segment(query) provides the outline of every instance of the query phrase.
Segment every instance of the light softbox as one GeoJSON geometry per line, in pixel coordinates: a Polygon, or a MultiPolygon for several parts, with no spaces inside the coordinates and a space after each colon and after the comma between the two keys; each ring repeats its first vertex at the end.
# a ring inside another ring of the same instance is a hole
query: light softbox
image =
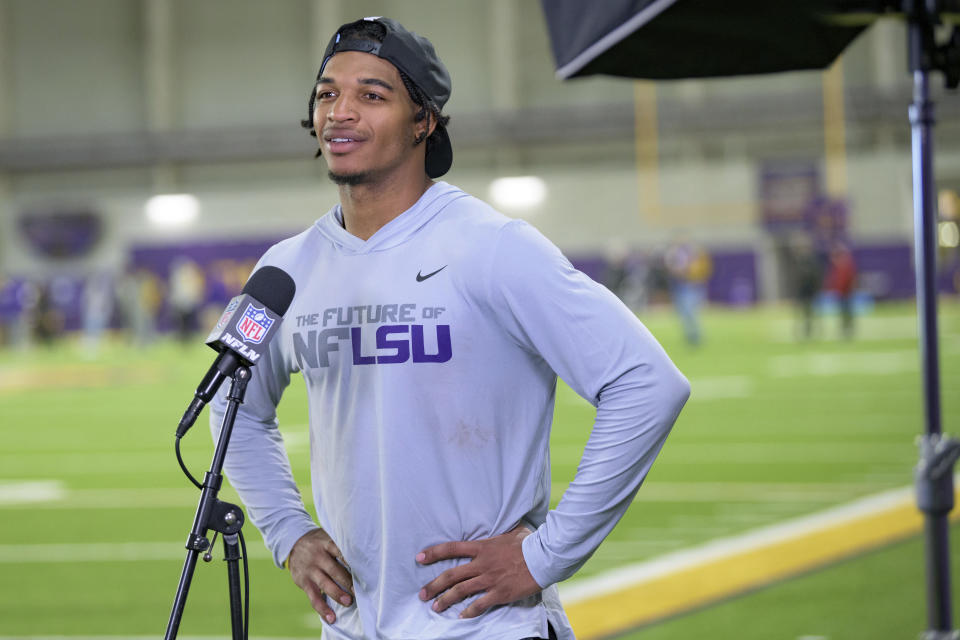
{"type": "Polygon", "coordinates": [[[863,24],[845,26],[837,20],[837,3],[820,0],[789,2],[782,0],[604,0],[600,3],[577,0],[542,0],[558,75],[563,78],[600,74],[651,79],[699,78],[824,68],[833,62],[844,48],[866,28],[863,24]]]}

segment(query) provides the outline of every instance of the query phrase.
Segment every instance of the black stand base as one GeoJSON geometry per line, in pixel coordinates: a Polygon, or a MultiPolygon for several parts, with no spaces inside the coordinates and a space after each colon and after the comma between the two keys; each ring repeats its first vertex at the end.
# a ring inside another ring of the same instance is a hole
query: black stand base
{"type": "Polygon", "coordinates": [[[960,632],[952,630],[951,594],[952,590],[949,562],[949,513],[955,508],[953,468],[960,454],[960,441],[937,434],[920,437],[920,461],[916,468],[915,484],[918,509],[924,513],[926,542],[925,551],[928,603],[928,622],[930,629],[923,637],[927,640],[960,640],[960,632]]]}

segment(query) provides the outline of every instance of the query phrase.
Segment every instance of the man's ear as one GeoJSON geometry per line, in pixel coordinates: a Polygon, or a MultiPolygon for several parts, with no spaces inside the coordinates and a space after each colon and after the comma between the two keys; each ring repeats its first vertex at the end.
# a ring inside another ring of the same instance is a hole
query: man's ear
{"type": "Polygon", "coordinates": [[[425,108],[422,107],[415,120],[415,126],[417,133],[414,143],[416,145],[422,142],[432,134],[436,126],[436,120],[430,117],[430,112],[425,108]]]}
{"type": "Polygon", "coordinates": [[[429,137],[434,131],[437,125],[436,119],[428,116],[427,121],[427,131],[425,137],[429,137]]]}

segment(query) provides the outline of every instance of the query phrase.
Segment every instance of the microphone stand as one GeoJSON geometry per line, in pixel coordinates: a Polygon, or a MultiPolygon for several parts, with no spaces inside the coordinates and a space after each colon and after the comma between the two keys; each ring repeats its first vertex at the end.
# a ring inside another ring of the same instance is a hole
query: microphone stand
{"type": "Polygon", "coordinates": [[[903,7],[907,22],[909,66],[914,80],[913,102],[909,111],[912,133],[915,247],[915,268],[920,350],[923,378],[925,432],[919,440],[920,459],[914,473],[918,508],[924,514],[927,591],[927,630],[921,637],[925,640],[958,640],[960,634],[952,625],[949,531],[949,513],[954,507],[953,467],[960,454],[960,441],[942,434],[938,345],[936,269],[937,245],[937,216],[933,169],[932,133],[935,120],[933,104],[929,94],[929,75],[932,70],[944,73],[947,89],[955,89],[960,83],[960,38],[956,27],[952,28],[949,41],[942,45],[937,42],[935,30],[940,23],[940,12],[957,4],[954,0],[904,0],[903,7]]]}
{"type": "MultiPolygon", "coordinates": [[[[244,515],[240,507],[219,500],[217,496],[222,483],[222,469],[237,412],[243,400],[250,375],[249,367],[239,366],[233,375],[225,414],[209,471],[205,475],[202,485],[196,482],[184,466],[184,471],[202,490],[192,527],[186,543],[187,554],[181,575],[164,640],[173,640],[177,634],[198,557],[204,551],[204,561],[209,561],[212,543],[205,537],[211,528],[214,532],[214,543],[218,532],[223,535],[228,574],[232,640],[246,640],[248,631],[248,609],[241,600],[239,560],[246,557],[240,551],[244,544],[241,531],[244,515]]],[[[249,583],[245,592],[249,597],[249,583]]]]}

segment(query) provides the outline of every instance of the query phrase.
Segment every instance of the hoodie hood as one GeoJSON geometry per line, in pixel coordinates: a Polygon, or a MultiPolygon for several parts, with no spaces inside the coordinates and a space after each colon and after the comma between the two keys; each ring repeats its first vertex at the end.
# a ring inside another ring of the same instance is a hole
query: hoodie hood
{"type": "Polygon", "coordinates": [[[342,223],[343,217],[341,206],[337,204],[326,214],[317,221],[314,226],[319,233],[346,254],[363,254],[386,250],[402,244],[454,200],[468,196],[465,192],[443,181],[439,181],[429,187],[414,205],[383,226],[367,240],[363,240],[347,232],[342,223]]]}

